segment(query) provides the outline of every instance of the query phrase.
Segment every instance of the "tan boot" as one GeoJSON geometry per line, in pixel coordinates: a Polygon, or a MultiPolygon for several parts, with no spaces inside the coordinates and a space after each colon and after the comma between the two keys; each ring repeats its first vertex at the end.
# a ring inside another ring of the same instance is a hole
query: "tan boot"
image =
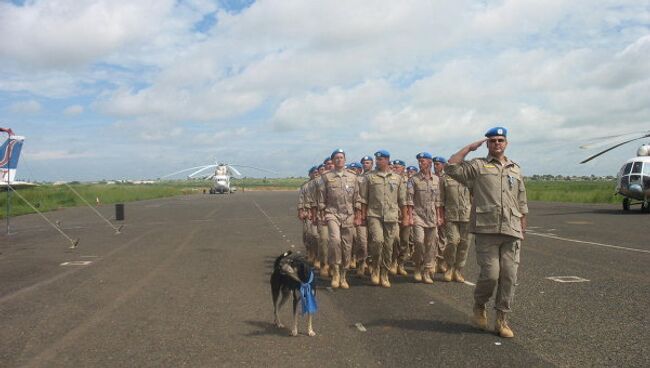
{"type": "Polygon", "coordinates": [[[487,324],[488,326],[487,317],[487,313],[484,305],[481,305],[475,304],[473,310],[473,317],[472,321],[476,327],[481,328],[479,329],[487,330],[487,324]]]}
{"type": "Polygon", "coordinates": [[[426,284],[433,284],[434,282],[431,276],[431,272],[429,270],[425,270],[422,275],[422,281],[426,284]]]}
{"type": "Polygon", "coordinates": [[[389,279],[389,270],[385,269],[382,269],[381,272],[381,286],[385,288],[390,288],[391,286],[389,279]]]}
{"type": "Polygon", "coordinates": [[[316,259],[314,262],[314,268],[318,270],[319,268],[320,270],[321,266],[320,260],[316,259]]]}
{"type": "Polygon", "coordinates": [[[399,263],[397,269],[397,273],[403,276],[408,276],[408,273],[404,267],[404,265],[403,263],[399,263]]]}
{"type": "Polygon", "coordinates": [[[452,281],[454,273],[454,269],[453,268],[449,268],[444,274],[443,276],[443,280],[446,282],[448,282],[452,281]]]}
{"type": "Polygon", "coordinates": [[[396,275],[397,273],[397,261],[393,261],[391,264],[389,271],[392,275],[396,275]]]}
{"type": "Polygon", "coordinates": [[[347,281],[347,274],[348,270],[344,269],[341,271],[340,280],[340,288],[345,289],[349,289],[349,285],[347,281]]]}
{"type": "Polygon", "coordinates": [[[329,266],[326,264],[325,264],[321,266],[320,270],[320,274],[321,278],[325,278],[329,277],[329,266]]]}
{"type": "Polygon", "coordinates": [[[352,260],[350,262],[349,268],[352,269],[356,269],[357,267],[357,262],[355,258],[352,258],[352,260]]]}
{"type": "Polygon", "coordinates": [[[461,283],[465,283],[465,279],[463,275],[462,274],[460,269],[454,269],[454,272],[453,277],[454,281],[461,283]]]}
{"type": "Polygon", "coordinates": [[[420,282],[422,281],[422,277],[423,273],[421,270],[416,268],[415,272],[414,273],[414,279],[416,282],[420,282]]]}
{"type": "Polygon", "coordinates": [[[365,261],[360,261],[357,266],[356,273],[358,277],[364,276],[366,269],[366,265],[365,261]]]}
{"type": "Polygon", "coordinates": [[[332,268],[332,272],[331,287],[334,289],[339,287],[340,285],[340,280],[339,265],[334,265],[332,268]]]}
{"type": "Polygon", "coordinates": [[[495,326],[495,332],[501,337],[506,338],[510,338],[514,337],[514,333],[509,326],[506,319],[506,313],[497,310],[495,326]]]}
{"type": "Polygon", "coordinates": [[[372,268],[371,277],[371,283],[374,285],[379,285],[380,283],[380,267],[379,267],[376,265],[375,264],[372,268]]]}

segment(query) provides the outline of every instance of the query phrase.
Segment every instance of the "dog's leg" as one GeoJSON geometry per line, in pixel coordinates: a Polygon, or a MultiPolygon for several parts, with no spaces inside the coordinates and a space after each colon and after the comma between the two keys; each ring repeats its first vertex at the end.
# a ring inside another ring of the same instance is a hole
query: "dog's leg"
{"type": "Polygon", "coordinates": [[[272,296],[274,311],[274,324],[279,327],[281,327],[281,323],[279,319],[279,313],[278,315],[279,308],[278,304],[279,300],[280,289],[280,285],[276,283],[272,283],[272,296]]]}
{"type": "Polygon", "coordinates": [[[290,335],[293,336],[297,336],[298,334],[298,326],[297,328],[298,320],[298,310],[297,308],[300,296],[297,294],[298,292],[297,290],[293,290],[292,295],[293,293],[293,324],[292,329],[290,335]]]}
{"type": "Polygon", "coordinates": [[[281,323],[279,315],[279,311],[280,311],[282,307],[288,299],[290,291],[289,289],[282,288],[282,296],[276,309],[275,310],[275,320],[274,322],[276,326],[280,328],[284,328],[285,326],[281,323]]]}
{"type": "Polygon", "coordinates": [[[308,335],[311,336],[315,336],[316,334],[313,329],[312,322],[312,314],[308,314],[307,321],[308,327],[307,325],[308,335]]]}

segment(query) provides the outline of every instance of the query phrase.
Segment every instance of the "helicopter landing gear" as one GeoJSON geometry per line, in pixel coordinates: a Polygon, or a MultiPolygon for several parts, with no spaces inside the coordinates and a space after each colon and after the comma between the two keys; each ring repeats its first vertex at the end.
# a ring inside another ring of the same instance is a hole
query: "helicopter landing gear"
{"type": "Polygon", "coordinates": [[[624,198],[622,204],[624,212],[625,211],[629,211],[630,207],[630,202],[629,198],[624,198]]]}

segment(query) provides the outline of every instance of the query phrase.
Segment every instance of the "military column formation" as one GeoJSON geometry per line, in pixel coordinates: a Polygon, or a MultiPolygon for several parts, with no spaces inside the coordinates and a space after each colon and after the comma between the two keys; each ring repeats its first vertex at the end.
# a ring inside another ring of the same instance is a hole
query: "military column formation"
{"type": "Polygon", "coordinates": [[[319,165],[309,169],[309,180],[300,187],[298,203],[298,217],[303,223],[303,239],[308,260],[319,270],[321,278],[330,278],[331,288],[349,289],[349,270],[356,267],[358,277],[364,278],[368,269],[371,284],[391,288],[390,275],[407,276],[409,272],[408,261],[412,262],[413,279],[424,284],[434,284],[436,270],[443,273],[441,281],[465,283],[464,269],[471,240],[474,237],[479,274],[474,293],[473,321],[478,328],[488,329],[486,305],[496,292],[495,308],[498,312],[494,330],[502,337],[513,337],[514,333],[505,318],[511,312],[522,243],[526,227],[527,202],[523,176],[518,165],[504,155],[507,144],[507,128],[496,127],[486,131],[485,138],[464,147],[449,159],[426,152],[416,154],[419,169],[400,160],[392,160],[388,151],[379,149],[373,156],[365,156],[357,163],[346,164],[346,153],[338,148],[319,165]],[[488,150],[487,157],[464,161],[467,154],[478,149],[485,142],[488,150]]]}

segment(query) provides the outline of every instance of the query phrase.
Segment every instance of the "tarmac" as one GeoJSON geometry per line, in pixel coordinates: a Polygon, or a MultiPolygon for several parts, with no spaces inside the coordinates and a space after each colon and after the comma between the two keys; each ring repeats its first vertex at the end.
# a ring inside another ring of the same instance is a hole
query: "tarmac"
{"type": "MultiPolygon", "coordinates": [[[[125,221],[111,221],[124,226],[120,235],[86,206],[45,213],[71,237],[81,239],[77,248],[69,249],[70,243],[36,214],[11,219],[11,233],[0,235],[0,367],[235,367],[248,366],[293,367],[319,366],[354,367],[478,366],[485,367],[576,367],[591,366],[650,367],[649,301],[650,297],[650,216],[637,210],[623,213],[618,206],[530,202],[529,231],[524,242],[511,324],[516,336],[508,340],[470,326],[472,298],[477,271],[473,248],[469,251],[465,284],[437,280],[432,286],[414,282],[411,277],[393,277],[390,290],[372,286],[367,278],[350,277],[350,290],[330,289],[326,280],[317,280],[319,310],[314,319],[315,337],[306,336],[305,319],[301,317],[298,337],[290,337],[288,329],[274,327],[269,281],[273,259],[286,250],[303,251],[301,225],[295,212],[296,192],[248,192],[229,195],[193,195],[125,204],[125,221]]],[[[102,206],[97,209],[110,220],[114,215],[114,206],[102,206]]],[[[290,304],[280,314],[286,326],[291,324],[290,304]]]]}

